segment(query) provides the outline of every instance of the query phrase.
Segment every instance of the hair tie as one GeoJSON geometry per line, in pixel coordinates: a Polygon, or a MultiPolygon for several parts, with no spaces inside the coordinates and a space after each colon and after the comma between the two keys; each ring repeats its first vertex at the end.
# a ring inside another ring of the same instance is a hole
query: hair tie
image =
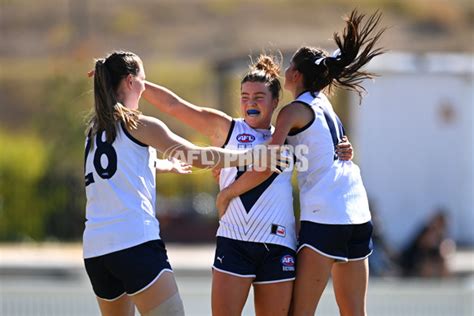
{"type": "Polygon", "coordinates": [[[317,59],[316,59],[314,63],[317,65],[320,65],[327,57],[331,57],[336,59],[342,56],[341,51],[338,47],[331,55],[332,56],[324,56],[317,59]]]}
{"type": "Polygon", "coordinates": [[[317,65],[321,65],[319,64],[324,61],[326,57],[324,56],[320,58],[314,61],[316,62],[313,62],[317,65]]]}
{"type": "Polygon", "coordinates": [[[336,59],[340,57],[342,54],[341,55],[341,51],[339,48],[335,50],[331,55],[331,57],[336,58],[336,59]]]}

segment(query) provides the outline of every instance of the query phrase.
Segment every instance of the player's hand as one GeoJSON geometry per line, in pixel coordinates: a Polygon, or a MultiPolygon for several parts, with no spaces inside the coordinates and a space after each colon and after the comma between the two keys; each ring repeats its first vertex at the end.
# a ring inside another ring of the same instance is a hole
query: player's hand
{"type": "Polygon", "coordinates": [[[224,215],[229,205],[232,198],[229,194],[228,190],[224,189],[223,190],[219,192],[216,198],[216,206],[218,214],[218,218],[221,219],[224,215]]]}
{"type": "Polygon", "coordinates": [[[156,168],[159,171],[163,172],[167,172],[181,174],[187,174],[192,173],[192,166],[173,157],[169,159],[157,159],[156,168]]]}
{"type": "Polygon", "coordinates": [[[251,151],[252,157],[252,165],[255,170],[262,171],[268,169],[279,174],[284,170],[290,166],[289,158],[286,154],[285,148],[281,146],[275,145],[258,145],[251,151]]]}
{"type": "Polygon", "coordinates": [[[91,70],[87,73],[88,78],[89,77],[90,78],[94,76],[95,74],[95,70],[93,69],[91,70]]]}
{"type": "Polygon", "coordinates": [[[353,158],[353,149],[351,144],[346,136],[343,136],[341,141],[336,147],[336,154],[340,160],[347,161],[352,160],[353,158]]]}
{"type": "Polygon", "coordinates": [[[172,168],[170,172],[180,174],[188,174],[192,173],[192,166],[175,158],[172,158],[172,164],[173,162],[172,168]]]}

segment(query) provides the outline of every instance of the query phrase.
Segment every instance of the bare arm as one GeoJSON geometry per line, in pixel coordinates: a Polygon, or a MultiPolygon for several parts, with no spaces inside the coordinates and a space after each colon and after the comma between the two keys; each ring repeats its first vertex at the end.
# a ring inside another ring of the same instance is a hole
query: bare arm
{"type": "MultiPolygon", "coordinates": [[[[283,108],[278,115],[275,127],[275,131],[269,144],[270,145],[283,145],[289,133],[292,129],[304,127],[307,124],[313,112],[308,113],[308,108],[299,104],[291,104],[283,108]]],[[[268,169],[260,172],[254,170],[245,172],[239,179],[226,188],[227,192],[231,197],[236,197],[246,192],[264,182],[273,172],[268,169]]],[[[353,155],[352,146],[345,135],[342,140],[338,145],[336,150],[341,160],[351,160],[353,155]]]]}
{"type": "Polygon", "coordinates": [[[248,151],[231,150],[214,147],[200,147],[195,145],[183,138],[173,133],[164,123],[157,119],[152,117],[141,115],[138,129],[129,131],[136,139],[143,143],[153,147],[165,154],[165,158],[173,157],[199,168],[229,167],[238,166],[243,166],[251,163],[252,152],[248,151]]]}
{"type": "MultiPolygon", "coordinates": [[[[224,214],[231,200],[236,197],[241,195],[259,185],[272,175],[272,171],[268,169],[264,171],[255,171],[257,170],[246,171],[242,176],[220,192],[219,193],[216,200],[216,206],[220,218],[224,214]]],[[[281,110],[277,118],[275,129],[270,145],[283,145],[288,134],[293,127],[299,125],[298,121],[301,120],[301,113],[298,113],[287,106],[281,110]]]]}
{"type": "MultiPolygon", "coordinates": [[[[254,170],[245,172],[242,176],[220,192],[219,193],[216,199],[216,206],[220,217],[224,214],[231,200],[236,197],[241,195],[259,185],[269,178],[273,172],[269,169],[259,172],[254,170]]],[[[288,134],[293,128],[300,128],[306,125],[308,121],[308,115],[307,108],[297,105],[291,105],[282,109],[277,118],[275,132],[272,137],[271,145],[283,145],[288,134]]],[[[337,151],[340,160],[351,160],[353,155],[351,144],[345,136],[342,141],[338,146],[337,151]]]]}
{"type": "Polygon", "coordinates": [[[231,124],[232,118],[223,112],[215,109],[197,106],[183,99],[168,89],[150,82],[146,82],[143,97],[161,111],[170,115],[176,118],[185,124],[191,127],[200,133],[210,138],[213,144],[220,146],[224,143],[231,124]]]}

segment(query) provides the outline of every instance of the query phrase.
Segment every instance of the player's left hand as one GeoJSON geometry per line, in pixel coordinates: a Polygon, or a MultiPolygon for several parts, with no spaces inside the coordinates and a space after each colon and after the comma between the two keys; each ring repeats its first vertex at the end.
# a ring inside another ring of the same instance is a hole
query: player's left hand
{"type": "Polygon", "coordinates": [[[343,136],[341,142],[340,141],[336,148],[336,153],[339,159],[344,161],[348,161],[353,159],[353,149],[351,144],[346,136],[343,136]]]}
{"type": "Polygon", "coordinates": [[[169,159],[157,159],[157,164],[156,169],[159,171],[163,172],[167,172],[181,174],[187,174],[192,173],[192,166],[173,157],[169,159]]]}
{"type": "Polygon", "coordinates": [[[228,190],[224,189],[223,190],[219,192],[216,198],[216,206],[218,214],[218,218],[221,219],[224,215],[229,205],[232,198],[228,193],[228,190]]]}

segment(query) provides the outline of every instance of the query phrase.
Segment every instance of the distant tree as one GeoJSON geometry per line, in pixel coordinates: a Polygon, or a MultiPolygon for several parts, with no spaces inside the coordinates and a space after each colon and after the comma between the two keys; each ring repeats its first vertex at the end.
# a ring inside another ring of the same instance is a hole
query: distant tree
{"type": "Polygon", "coordinates": [[[31,240],[43,239],[46,234],[43,225],[42,198],[38,189],[41,179],[44,175],[47,162],[47,152],[43,142],[38,137],[29,135],[7,135],[5,131],[0,131],[0,146],[1,150],[0,157],[0,241],[31,240]]]}
{"type": "Polygon", "coordinates": [[[39,192],[42,197],[42,210],[45,216],[43,221],[46,239],[76,240],[81,238],[84,225],[84,210],[85,202],[83,165],[84,157],[84,134],[86,113],[92,101],[88,79],[76,76],[70,77],[66,75],[61,75],[50,78],[44,82],[44,95],[41,100],[41,111],[36,112],[34,127],[38,134],[44,139],[49,156],[43,176],[40,181],[39,192]]]}

